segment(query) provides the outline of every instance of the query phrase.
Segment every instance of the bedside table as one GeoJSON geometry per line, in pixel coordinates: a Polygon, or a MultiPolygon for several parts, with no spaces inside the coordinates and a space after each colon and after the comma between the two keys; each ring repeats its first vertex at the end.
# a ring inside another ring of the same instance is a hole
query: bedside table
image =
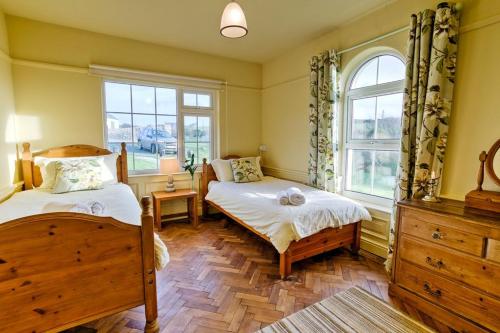
{"type": "MultiPolygon", "coordinates": [[[[161,213],[161,204],[162,202],[180,199],[187,199],[187,214],[190,220],[193,227],[198,227],[197,200],[197,192],[189,189],[179,189],[173,192],[159,191],[152,192],[153,202],[154,222],[159,232],[162,230],[162,217],[167,217],[170,215],[162,216],[161,213]]],[[[172,216],[181,216],[185,214],[172,214],[172,216]]]]}

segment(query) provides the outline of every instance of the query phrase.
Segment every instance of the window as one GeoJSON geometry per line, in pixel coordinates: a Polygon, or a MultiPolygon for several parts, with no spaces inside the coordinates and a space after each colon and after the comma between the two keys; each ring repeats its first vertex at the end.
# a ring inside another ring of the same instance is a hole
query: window
{"type": "Polygon", "coordinates": [[[214,152],[214,142],[213,137],[215,108],[213,100],[214,92],[200,91],[186,91],[181,87],[169,87],[104,81],[104,111],[106,119],[106,126],[105,135],[108,148],[114,152],[120,152],[120,142],[127,142],[128,160],[128,168],[131,173],[152,173],[159,170],[159,158],[177,158],[182,162],[194,153],[196,163],[202,163],[202,158],[212,159],[214,152]]]}
{"type": "Polygon", "coordinates": [[[344,190],[345,194],[381,204],[389,202],[393,197],[396,178],[396,172],[399,159],[399,151],[405,65],[399,57],[388,54],[383,54],[375,56],[364,62],[354,74],[348,84],[346,95],[346,125],[344,145],[344,190]]]}

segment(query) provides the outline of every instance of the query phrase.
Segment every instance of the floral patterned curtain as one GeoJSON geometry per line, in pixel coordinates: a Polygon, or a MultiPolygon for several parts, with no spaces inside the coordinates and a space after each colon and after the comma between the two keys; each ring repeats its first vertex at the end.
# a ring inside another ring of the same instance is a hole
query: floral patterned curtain
{"type": "Polygon", "coordinates": [[[310,63],[310,103],[309,124],[310,130],[309,153],[309,164],[308,168],[309,180],[309,185],[324,190],[334,192],[336,180],[335,173],[334,152],[336,141],[336,132],[333,128],[337,118],[337,106],[339,99],[339,89],[338,84],[340,64],[340,59],[333,50],[332,50],[313,57],[310,63]]]}
{"type": "MultiPolygon", "coordinates": [[[[451,110],[457,53],[459,15],[453,3],[444,2],[438,5],[437,11],[428,9],[411,17],[410,29],[408,43],[402,124],[402,132],[400,156],[397,184],[395,191],[394,202],[414,198],[420,198],[425,195],[427,183],[433,170],[438,179],[437,194],[439,191],[448,131],[448,124],[451,110]]],[[[389,272],[392,266],[392,256],[396,222],[396,206],[394,206],[391,222],[389,245],[389,255],[385,265],[389,272]]]]}

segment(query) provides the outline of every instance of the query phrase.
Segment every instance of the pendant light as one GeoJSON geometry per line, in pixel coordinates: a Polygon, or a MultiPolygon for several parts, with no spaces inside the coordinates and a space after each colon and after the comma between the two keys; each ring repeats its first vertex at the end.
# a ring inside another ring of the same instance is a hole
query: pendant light
{"type": "Polygon", "coordinates": [[[222,15],[220,29],[220,33],[224,36],[230,38],[240,38],[245,36],[248,32],[246,20],[244,13],[240,5],[234,1],[230,1],[225,8],[222,15]]]}

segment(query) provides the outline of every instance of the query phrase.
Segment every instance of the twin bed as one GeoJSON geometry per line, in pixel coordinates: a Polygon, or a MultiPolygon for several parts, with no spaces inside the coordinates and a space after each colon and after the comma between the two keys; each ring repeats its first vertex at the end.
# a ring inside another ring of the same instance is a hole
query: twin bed
{"type": "Polygon", "coordinates": [[[118,184],[109,185],[99,190],[54,194],[41,189],[31,190],[43,182],[39,167],[33,163],[33,157],[61,158],[111,155],[110,151],[91,146],[81,145],[60,147],[32,154],[28,144],[24,144],[23,167],[25,191],[16,194],[0,206],[0,332],[55,332],[141,305],[145,305],[146,332],[158,332],[155,257],[157,266],[166,253],[158,253],[165,250],[153,231],[153,218],[150,212],[150,202],[148,197],[141,198],[142,210],[127,184],[127,154],[124,143],[116,162],[118,184]],[[67,212],[67,208],[89,200],[99,202],[106,210],[102,217],[73,211],[67,212]]]}
{"type": "MultiPolygon", "coordinates": [[[[203,201],[202,211],[205,217],[209,212],[209,206],[213,207],[274,246],[280,255],[279,262],[279,272],[282,278],[286,278],[291,272],[292,263],[341,247],[350,245],[352,252],[358,252],[360,246],[361,220],[371,220],[370,214],[364,207],[354,201],[336,194],[318,190],[311,187],[293,182],[266,176],[260,181],[245,183],[218,181],[213,167],[204,159],[203,164],[201,190],[203,201]],[[280,205],[276,197],[277,193],[293,186],[297,187],[304,193],[307,203],[301,206],[280,205]]],[[[222,159],[236,159],[240,156],[232,155],[222,159]]]]}
{"type": "MultiPolygon", "coordinates": [[[[98,190],[70,192],[62,194],[54,194],[42,188],[42,173],[34,158],[76,158],[112,156],[108,150],[86,145],[75,145],[54,148],[31,154],[29,144],[24,144],[22,163],[25,189],[0,205],[0,332],[55,332],[145,304],[146,332],[157,332],[159,328],[157,322],[156,269],[162,269],[168,260],[166,248],[154,232],[149,197],[141,198],[142,210],[128,184],[126,145],[122,144],[121,154],[116,156],[116,182],[98,190]],[[99,202],[98,208],[106,210],[104,214],[79,209],[86,202],[99,202]]],[[[370,220],[370,215],[361,205],[344,197],[292,182],[265,176],[261,181],[249,183],[219,182],[211,165],[204,160],[201,190],[204,217],[208,215],[208,207],[212,206],[274,246],[280,254],[279,273],[285,279],[291,272],[291,263],[337,248],[350,245],[353,252],[358,252],[360,244],[361,220],[370,220]],[[276,199],[276,193],[291,186],[300,187],[308,202],[302,206],[281,206],[276,199]]],[[[239,157],[230,155],[226,159],[239,157]]],[[[111,160],[114,169],[114,156],[111,160]]]]}

